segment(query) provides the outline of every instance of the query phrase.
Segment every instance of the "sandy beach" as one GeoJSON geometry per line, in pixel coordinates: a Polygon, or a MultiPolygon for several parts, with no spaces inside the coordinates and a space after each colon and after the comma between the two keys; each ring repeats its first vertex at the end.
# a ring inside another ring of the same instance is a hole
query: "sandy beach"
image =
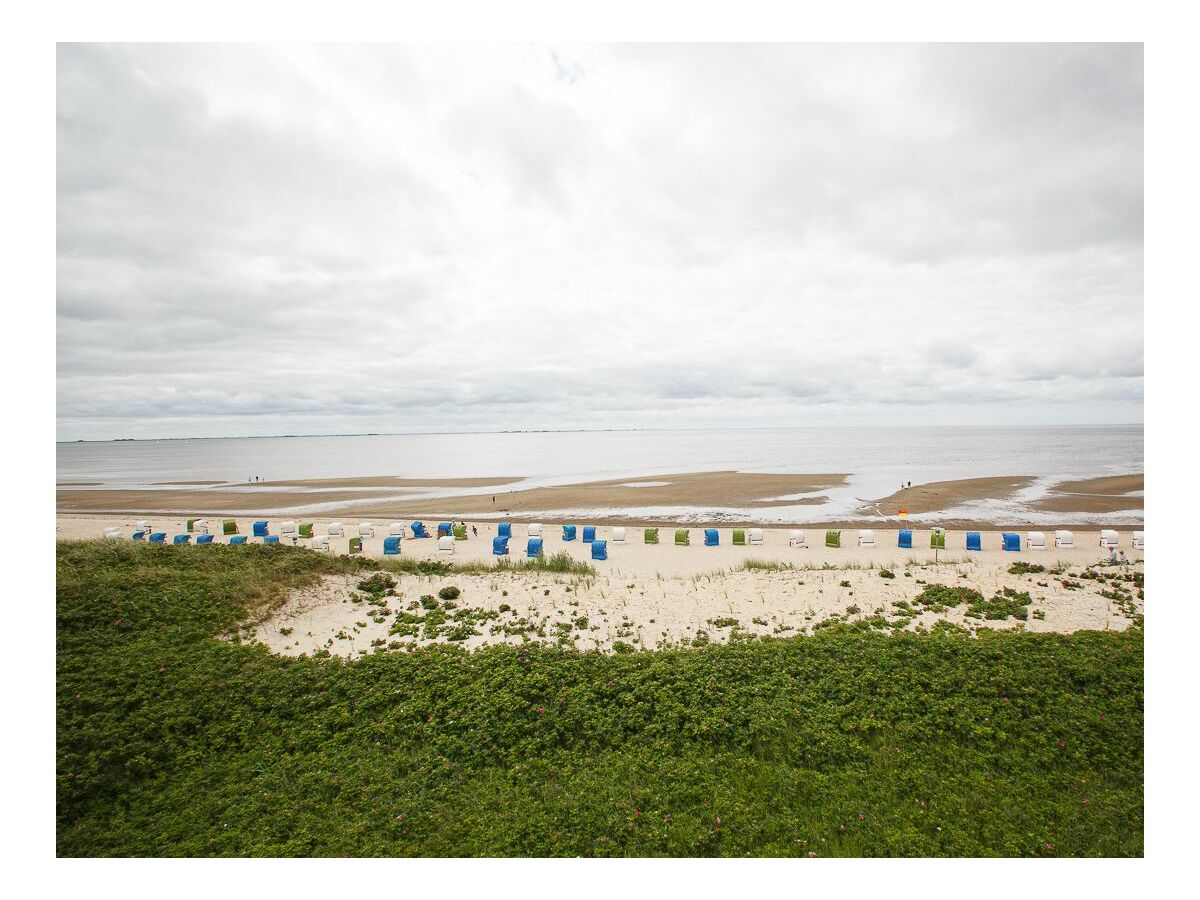
{"type": "MultiPolygon", "coordinates": [[[[627,529],[625,543],[613,543],[612,527],[598,526],[598,539],[607,540],[608,560],[592,561],[588,543],[563,541],[560,523],[544,525],[546,555],[562,552],[595,568],[595,577],[553,572],[477,571],[496,562],[492,549],[496,523],[474,523],[479,533],[455,544],[453,554],[438,551],[436,539],[404,539],[402,558],[451,562],[477,570],[438,576],[398,575],[392,612],[451,585],[462,590],[462,607],[487,612],[506,607],[505,620],[522,620],[524,632],[491,634],[490,626],[460,644],[469,648],[496,642],[567,637],[581,649],[611,650],[618,643],[647,648],[696,640],[728,640],[732,634],[799,634],[831,621],[894,616],[929,583],[973,588],[987,598],[1006,589],[1030,594],[1029,620],[976,621],[967,617],[965,607],[914,616],[904,627],[930,627],[940,619],[960,626],[1069,632],[1081,629],[1121,629],[1136,611],[1101,594],[1109,585],[1077,576],[1106,558],[1096,531],[1076,532],[1074,549],[1054,548],[1052,533],[1045,551],[1028,550],[1024,533],[1021,553],[1003,552],[998,531],[983,534],[984,551],[967,553],[962,532],[948,532],[946,551],[931,551],[928,530],[914,529],[914,549],[898,549],[896,529],[875,530],[875,547],[858,547],[858,530],[842,530],[842,548],[826,548],[824,530],[806,529],[807,548],[789,546],[790,529],[765,529],[761,545],[732,546],[730,529],[720,528],[720,546],[705,547],[703,529],[690,528],[690,546],[674,546],[673,531],[661,531],[659,545],[645,545],[641,529],[627,529]],[[1012,574],[1008,568],[1018,560],[1056,573],[1012,574]],[[559,623],[585,620],[589,624],[564,629],[559,623]]],[[[376,621],[354,597],[356,578],[336,577],[298,593],[253,630],[252,637],[280,653],[328,652],[349,656],[391,644],[391,619],[376,621]]],[[[126,517],[58,516],[58,538],[95,538],[107,527],[133,528],[134,520],[126,517]]],[[[1105,572],[1142,572],[1143,553],[1131,547],[1132,532],[1124,532],[1119,544],[1134,565],[1104,568],[1105,572]]],[[[387,523],[376,523],[376,535],[363,539],[363,555],[381,558],[387,523]]],[[[515,525],[510,543],[511,560],[525,558],[526,527],[515,525]]],[[[151,524],[171,536],[183,532],[186,523],[161,516],[151,524]]],[[[330,552],[347,553],[349,537],[332,538],[330,552]]],[[[252,519],[237,519],[241,534],[252,532],[252,519]]],[[[328,519],[315,522],[318,535],[328,530],[328,519]]],[[[357,520],[346,523],[347,535],[354,533],[357,520]]]]}

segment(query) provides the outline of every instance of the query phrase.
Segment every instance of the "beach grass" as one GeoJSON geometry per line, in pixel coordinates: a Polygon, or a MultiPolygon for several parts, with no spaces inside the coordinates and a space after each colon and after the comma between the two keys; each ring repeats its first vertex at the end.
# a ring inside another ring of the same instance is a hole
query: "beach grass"
{"type": "Polygon", "coordinates": [[[838,622],[810,637],[761,639],[670,650],[604,654],[528,644],[468,652],[451,646],[371,654],[357,660],[282,658],[237,640],[239,625],[324,575],[392,570],[380,560],[331,556],[288,547],[161,547],[94,541],[57,544],[57,742],[56,845],[59,856],[239,856],[243,855],[522,856],[1140,856],[1143,852],[1143,629],[1066,635],[936,629],[927,634],[880,634],[838,622]]]}

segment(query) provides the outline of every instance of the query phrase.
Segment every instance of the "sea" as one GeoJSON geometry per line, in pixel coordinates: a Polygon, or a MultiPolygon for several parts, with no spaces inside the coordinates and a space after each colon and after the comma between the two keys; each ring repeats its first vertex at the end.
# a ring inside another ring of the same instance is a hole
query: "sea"
{"type": "MultiPolygon", "coordinates": [[[[234,483],[388,475],[407,478],[520,477],[503,490],[690,472],[731,470],[770,473],[848,473],[847,485],[817,493],[827,498],[822,504],[752,510],[649,507],[625,510],[626,514],[700,520],[831,521],[852,517],[865,500],[886,496],[906,484],[990,476],[1035,475],[1035,482],[1007,501],[976,501],[936,515],[1002,524],[1017,519],[1031,523],[1062,521],[1062,513],[1039,513],[1026,507],[1059,481],[1143,472],[1144,426],[1002,427],[878,427],[455,433],[138,440],[57,443],[57,483],[88,488],[181,489],[161,483],[210,481],[234,483]]],[[[1140,508],[1109,514],[1071,515],[1072,520],[1098,523],[1142,521],[1140,508]]],[[[411,499],[479,493],[479,487],[396,491],[396,496],[411,499]]],[[[363,489],[365,503],[379,499],[380,489],[363,489]]],[[[291,510],[321,513],[321,503],[291,510]]]]}

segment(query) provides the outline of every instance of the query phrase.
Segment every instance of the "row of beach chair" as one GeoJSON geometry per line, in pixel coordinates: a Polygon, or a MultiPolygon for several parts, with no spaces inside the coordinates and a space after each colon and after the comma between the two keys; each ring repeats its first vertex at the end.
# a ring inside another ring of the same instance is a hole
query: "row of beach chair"
{"type": "MultiPolygon", "coordinates": [[[[361,552],[363,539],[376,536],[376,526],[369,522],[358,523],[347,536],[347,527],[341,522],[330,523],[323,534],[318,534],[313,523],[283,521],[274,534],[268,520],[253,522],[250,536],[267,544],[278,544],[281,537],[311,540],[313,549],[331,549],[331,539],[349,537],[351,552],[361,552]]],[[[171,543],[178,545],[194,542],[198,545],[212,544],[215,532],[228,537],[231,545],[246,545],[248,536],[240,534],[236,520],[222,520],[218,529],[205,519],[186,519],[186,532],[171,537],[171,543]]],[[[383,548],[384,555],[400,555],[402,540],[432,537],[422,521],[408,523],[395,522],[388,525],[383,548]]],[[[593,545],[593,559],[606,559],[608,541],[597,539],[597,526],[583,526],[581,530],[573,523],[562,526],[562,542],[572,542],[576,540],[593,545]]],[[[456,542],[468,539],[466,525],[443,522],[437,525],[437,550],[453,554],[456,542]]],[[[762,528],[735,528],[730,530],[730,539],[733,546],[761,545],[765,542],[762,528]]],[[[150,521],[139,521],[131,538],[155,543],[167,543],[167,532],[153,530],[150,521]]],[[[542,555],[544,544],[543,527],[539,522],[527,526],[527,556],[542,555]]],[[[493,554],[508,555],[508,542],[512,539],[512,523],[500,522],[493,543],[493,554]]],[[[1025,547],[1030,550],[1046,550],[1048,538],[1045,532],[1031,531],[1025,534],[1025,547]]],[[[1019,552],[1022,548],[1021,534],[1014,532],[1001,532],[1001,550],[1019,552]]],[[[1067,549],[1075,547],[1073,532],[1057,529],[1052,535],[1053,547],[1067,549]]],[[[964,533],[964,550],[983,551],[984,532],[968,531],[964,533]]],[[[929,548],[947,550],[947,531],[936,527],[929,532],[929,548]]],[[[1117,531],[1106,529],[1100,531],[1099,546],[1105,549],[1117,548],[1120,539],[1117,531]]],[[[857,547],[872,548],[876,546],[875,530],[861,528],[857,533],[857,547]]],[[[896,547],[903,549],[914,549],[914,529],[899,529],[896,547]]],[[[789,547],[808,548],[806,531],[790,530],[788,538],[789,547]]],[[[825,532],[824,545],[829,548],[841,548],[842,530],[832,529],[825,532]]],[[[720,546],[720,529],[704,528],[703,544],[708,547],[720,546]]],[[[674,545],[691,546],[691,528],[674,529],[674,545]]],[[[617,545],[626,543],[628,528],[614,525],[609,541],[617,545]]],[[[659,527],[643,528],[644,544],[659,544],[659,527]]],[[[1133,532],[1131,547],[1136,550],[1144,550],[1144,531],[1133,532]]],[[[103,535],[109,539],[125,536],[119,528],[107,528],[103,535]]]]}

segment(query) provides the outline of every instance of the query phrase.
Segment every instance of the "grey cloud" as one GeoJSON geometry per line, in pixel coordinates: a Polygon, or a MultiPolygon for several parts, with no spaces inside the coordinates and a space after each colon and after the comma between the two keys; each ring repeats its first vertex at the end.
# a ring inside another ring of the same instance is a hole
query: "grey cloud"
{"type": "Polygon", "coordinates": [[[1142,52],[1139,45],[935,46],[262,46],[61,45],[58,52],[58,409],[60,437],[538,427],[988,421],[998,415],[1037,422],[1140,419],[1142,391],[1142,52]]]}

